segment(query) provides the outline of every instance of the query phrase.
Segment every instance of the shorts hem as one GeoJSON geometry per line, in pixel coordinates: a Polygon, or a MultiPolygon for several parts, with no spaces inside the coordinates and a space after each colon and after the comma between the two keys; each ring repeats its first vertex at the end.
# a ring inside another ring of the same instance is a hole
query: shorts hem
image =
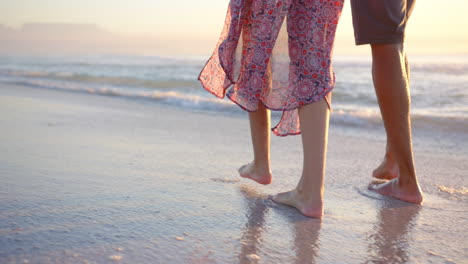
{"type": "Polygon", "coordinates": [[[404,43],[404,36],[400,36],[402,37],[396,37],[381,39],[355,39],[355,45],[377,44],[399,44],[404,43]]]}

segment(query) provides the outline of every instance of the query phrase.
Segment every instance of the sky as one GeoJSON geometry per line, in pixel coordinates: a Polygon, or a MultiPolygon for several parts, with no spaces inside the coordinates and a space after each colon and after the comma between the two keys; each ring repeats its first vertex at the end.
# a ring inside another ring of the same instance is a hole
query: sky
{"type": "MultiPolygon", "coordinates": [[[[158,50],[147,47],[159,42],[167,46],[172,46],[172,52],[179,50],[185,53],[204,54],[212,51],[222,27],[229,0],[175,0],[171,1],[153,0],[40,0],[0,0],[0,24],[9,27],[19,29],[24,23],[51,23],[94,24],[107,31],[123,36],[137,48],[143,49],[143,44],[138,42],[147,42],[146,48],[149,52],[158,50]]],[[[468,53],[468,0],[452,0],[448,1],[432,0],[418,0],[407,30],[407,45],[410,52],[427,54],[468,53]]],[[[349,0],[347,0],[337,33],[335,53],[345,54],[359,53],[369,50],[365,47],[354,47],[354,42],[349,0]]]]}

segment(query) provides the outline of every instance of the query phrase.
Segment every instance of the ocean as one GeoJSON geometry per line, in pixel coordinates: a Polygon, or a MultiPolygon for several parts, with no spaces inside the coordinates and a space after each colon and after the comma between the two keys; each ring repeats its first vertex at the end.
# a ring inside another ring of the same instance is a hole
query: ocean
{"type": "MultiPolygon", "coordinates": [[[[209,56],[185,57],[172,57],[117,55],[106,55],[80,56],[0,56],[0,83],[25,85],[40,89],[55,89],[104,95],[120,96],[135,99],[146,99],[191,110],[212,111],[221,111],[233,113],[242,113],[239,107],[227,100],[220,100],[205,91],[197,81],[198,74],[209,56]]],[[[414,124],[427,130],[441,130],[463,135],[468,134],[468,55],[452,56],[410,56],[411,72],[412,116],[414,124]]],[[[367,56],[334,56],[334,67],[337,81],[333,96],[332,124],[356,127],[370,127],[381,126],[381,119],[373,87],[371,73],[371,58],[367,56]]]]}

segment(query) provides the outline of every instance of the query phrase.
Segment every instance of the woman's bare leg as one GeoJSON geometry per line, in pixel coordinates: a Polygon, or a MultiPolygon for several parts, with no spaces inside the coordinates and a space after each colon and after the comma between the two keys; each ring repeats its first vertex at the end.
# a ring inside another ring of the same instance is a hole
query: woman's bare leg
{"type": "Polygon", "coordinates": [[[261,184],[270,184],[271,182],[272,176],[270,168],[270,130],[271,124],[270,111],[260,101],[256,112],[250,112],[249,115],[252,142],[254,155],[254,159],[251,163],[244,165],[238,170],[241,177],[248,178],[253,180],[261,184]]]}
{"type": "Polygon", "coordinates": [[[303,165],[303,170],[301,178],[296,188],[291,191],[278,194],[273,197],[273,201],[283,204],[295,207],[304,215],[310,217],[321,217],[323,213],[324,176],[326,163],[326,156],[328,137],[329,109],[326,102],[323,98],[321,101],[301,107],[299,110],[299,115],[301,126],[304,156],[303,165]]]}

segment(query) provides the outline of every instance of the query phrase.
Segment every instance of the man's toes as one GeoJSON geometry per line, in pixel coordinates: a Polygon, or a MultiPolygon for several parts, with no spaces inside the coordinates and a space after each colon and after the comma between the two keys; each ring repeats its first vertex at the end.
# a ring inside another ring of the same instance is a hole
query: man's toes
{"type": "Polygon", "coordinates": [[[390,180],[376,178],[374,179],[372,179],[371,183],[368,185],[377,185],[386,183],[390,180]]]}

